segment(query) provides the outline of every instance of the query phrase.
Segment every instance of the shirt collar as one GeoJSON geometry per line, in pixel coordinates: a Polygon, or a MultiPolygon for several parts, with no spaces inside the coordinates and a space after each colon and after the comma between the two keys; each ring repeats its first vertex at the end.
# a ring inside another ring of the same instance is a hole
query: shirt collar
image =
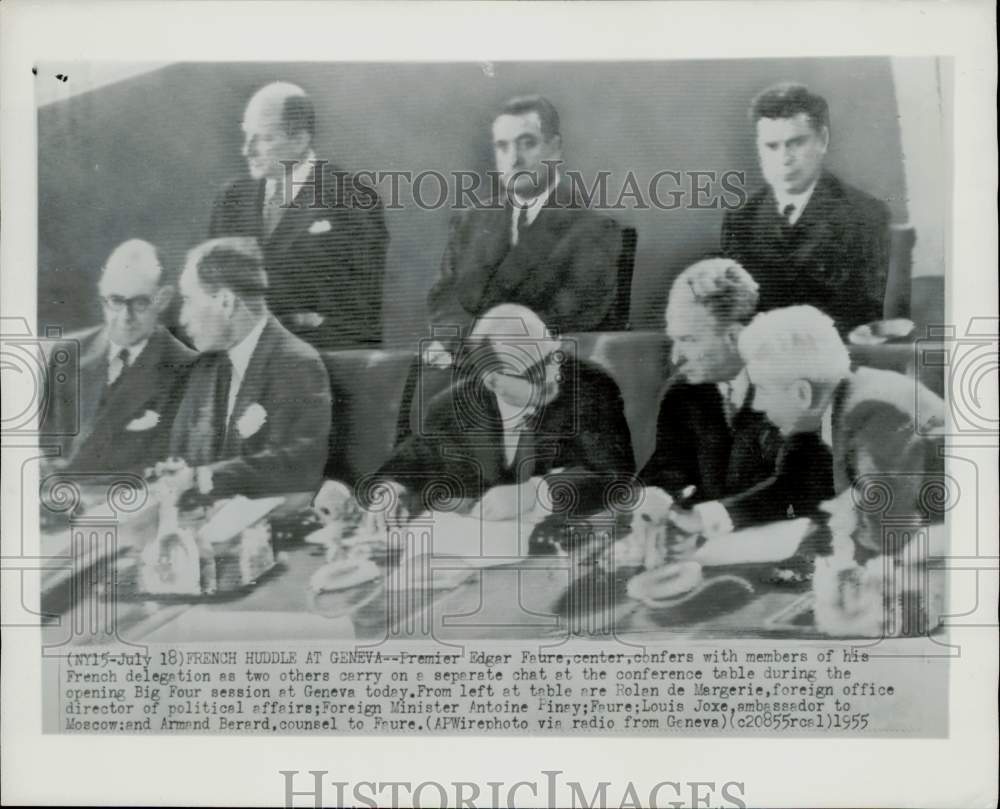
{"type": "Polygon", "coordinates": [[[746,368],[742,368],[738,375],[727,382],[718,383],[717,387],[721,395],[730,402],[737,411],[741,409],[745,403],[750,386],[750,381],[746,368]]]}
{"type": "Polygon", "coordinates": [[[526,413],[525,408],[508,403],[500,396],[496,395],[496,400],[504,431],[508,433],[521,430],[528,414],[526,413]]]}
{"type": "Polygon", "coordinates": [[[777,205],[778,215],[783,215],[784,209],[790,204],[794,206],[794,210],[792,216],[792,221],[796,221],[807,205],[817,185],[819,178],[817,177],[809,187],[803,191],[797,194],[792,194],[775,189],[774,193],[777,205]]]}
{"type": "MultiPolygon", "coordinates": [[[[294,192],[293,199],[298,195],[302,188],[308,181],[312,173],[316,157],[315,152],[310,149],[306,156],[301,160],[297,162],[292,171],[292,180],[294,192]]],[[[278,181],[272,178],[268,178],[265,183],[265,198],[269,198],[275,191],[278,181]]]]}
{"type": "Polygon", "coordinates": [[[108,354],[109,360],[115,359],[124,348],[128,353],[128,365],[133,365],[145,348],[149,341],[149,337],[143,340],[130,346],[121,346],[117,344],[109,338],[108,354]]]}
{"type": "Polygon", "coordinates": [[[515,192],[512,197],[516,203],[513,207],[513,216],[516,221],[521,208],[527,208],[526,220],[530,225],[538,215],[545,204],[552,195],[559,184],[561,177],[561,173],[557,170],[552,182],[547,189],[533,198],[523,198],[515,192]]]}
{"type": "Polygon", "coordinates": [[[233,368],[234,378],[242,379],[245,374],[268,318],[264,316],[259,321],[241,341],[227,350],[228,355],[233,368]]]}
{"type": "Polygon", "coordinates": [[[832,400],[822,415],[821,419],[820,436],[822,441],[828,448],[833,449],[833,400],[832,400]]]}

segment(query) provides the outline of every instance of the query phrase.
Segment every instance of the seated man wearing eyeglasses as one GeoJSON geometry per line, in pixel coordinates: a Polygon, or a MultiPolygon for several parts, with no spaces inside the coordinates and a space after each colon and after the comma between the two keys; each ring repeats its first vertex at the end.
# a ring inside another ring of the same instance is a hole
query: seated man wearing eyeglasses
{"type": "Polygon", "coordinates": [[[113,474],[140,471],[165,455],[171,422],[188,372],[196,355],[160,325],[160,317],[172,300],[173,288],[163,282],[163,272],[154,247],[147,242],[133,238],[113,250],[102,271],[98,287],[105,323],[68,337],[49,352],[49,401],[40,425],[42,446],[57,445],[61,451],[50,466],[72,472],[113,474]],[[75,352],[59,352],[72,340],[79,348],[79,384],[58,384],[57,376],[66,375],[65,358],[75,352]]]}
{"type": "Polygon", "coordinates": [[[521,486],[532,478],[559,476],[565,485],[557,496],[573,498],[581,509],[600,505],[601,494],[617,479],[628,478],[634,473],[633,452],[621,394],[615,382],[602,370],[572,357],[569,347],[553,337],[537,314],[520,305],[500,304],[479,317],[459,357],[452,385],[429,402],[420,420],[420,429],[402,441],[374,478],[397,489],[391,499],[411,515],[438,507],[449,498],[482,501],[482,516],[487,519],[508,519],[531,507],[521,486]]]}

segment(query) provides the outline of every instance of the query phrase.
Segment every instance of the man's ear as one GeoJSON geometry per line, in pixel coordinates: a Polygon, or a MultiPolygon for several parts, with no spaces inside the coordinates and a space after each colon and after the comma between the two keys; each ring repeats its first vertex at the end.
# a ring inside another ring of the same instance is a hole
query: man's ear
{"type": "Polygon", "coordinates": [[[798,379],[793,383],[792,392],[796,402],[801,405],[803,409],[810,409],[813,405],[814,393],[813,386],[806,379],[798,379]]]}
{"type": "Polygon", "coordinates": [[[828,126],[822,126],[818,134],[825,154],[829,146],[830,134],[828,126]]]}
{"type": "Polygon", "coordinates": [[[235,315],[236,311],[237,298],[231,289],[221,289],[218,294],[221,309],[226,318],[230,319],[235,315]]]}
{"type": "Polygon", "coordinates": [[[156,292],[153,299],[154,305],[158,313],[163,313],[169,306],[173,299],[175,291],[173,285],[162,285],[156,292]]]}
{"type": "Polygon", "coordinates": [[[733,323],[726,328],[725,333],[725,337],[726,343],[734,352],[738,352],[738,338],[744,327],[739,323],[733,323]]]}

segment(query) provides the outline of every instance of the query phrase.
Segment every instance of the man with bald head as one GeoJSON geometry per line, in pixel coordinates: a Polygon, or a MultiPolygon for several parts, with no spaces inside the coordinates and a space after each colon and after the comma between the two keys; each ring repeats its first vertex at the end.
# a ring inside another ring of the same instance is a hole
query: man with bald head
{"type": "Polygon", "coordinates": [[[422,416],[420,429],[402,441],[376,477],[393,481],[407,493],[403,500],[411,514],[431,507],[430,494],[446,492],[466,499],[483,500],[493,518],[509,516],[504,509],[517,498],[503,497],[503,492],[532,478],[561,472],[576,489],[581,500],[589,500],[592,481],[607,483],[635,472],[631,441],[621,394],[615,382],[603,371],[571,356],[570,346],[554,338],[538,314],[517,304],[501,304],[486,311],[475,323],[458,356],[451,386],[430,400],[422,416]]]}
{"type": "Polygon", "coordinates": [[[260,89],[250,100],[243,115],[243,154],[249,174],[229,182],[214,203],[209,237],[244,236],[256,238],[262,248],[269,281],[268,302],[270,309],[286,328],[322,350],[380,344],[381,338],[382,289],[388,238],[381,202],[374,188],[362,185],[338,166],[318,158],[314,150],[316,115],[312,101],[299,86],[277,81],[260,89]]]}
{"type": "Polygon", "coordinates": [[[40,430],[53,436],[62,451],[54,465],[74,471],[112,473],[140,471],[162,457],[183,382],[196,355],[160,326],[160,318],[172,300],[173,288],[163,282],[163,272],[154,246],[134,238],[117,247],[107,260],[97,286],[104,315],[104,323],[68,338],[79,341],[80,369],[79,386],[54,386],[40,430]]]}

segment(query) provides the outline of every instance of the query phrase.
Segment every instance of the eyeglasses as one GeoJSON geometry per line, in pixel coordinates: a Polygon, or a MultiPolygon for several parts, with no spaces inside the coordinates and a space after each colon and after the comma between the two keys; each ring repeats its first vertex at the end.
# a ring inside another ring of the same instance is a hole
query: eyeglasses
{"type": "Polygon", "coordinates": [[[560,350],[555,350],[523,372],[516,372],[509,370],[504,370],[500,371],[501,375],[531,381],[535,381],[544,378],[546,370],[551,367],[558,367],[564,362],[565,358],[564,352],[560,350]]]}
{"type": "Polygon", "coordinates": [[[112,311],[121,311],[127,307],[134,313],[144,313],[152,304],[152,298],[147,295],[140,295],[129,298],[117,295],[110,295],[108,296],[103,296],[102,300],[105,306],[112,311]]]}

